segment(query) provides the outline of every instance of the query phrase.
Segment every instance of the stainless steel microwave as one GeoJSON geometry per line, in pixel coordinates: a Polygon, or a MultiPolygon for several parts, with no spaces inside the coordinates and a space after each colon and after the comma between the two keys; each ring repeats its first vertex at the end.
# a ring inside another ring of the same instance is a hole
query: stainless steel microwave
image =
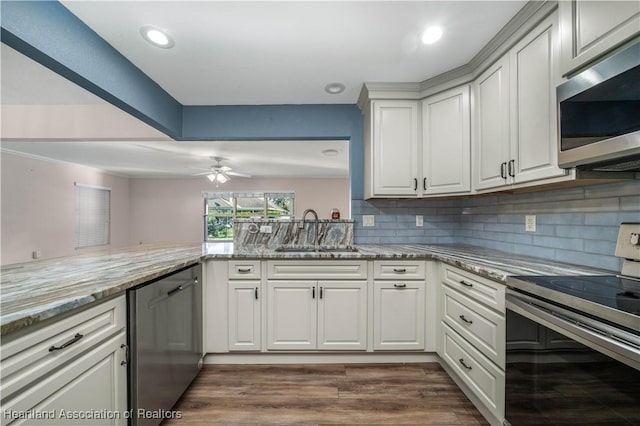
{"type": "Polygon", "coordinates": [[[577,75],[557,87],[557,95],[560,133],[558,151],[558,163],[561,168],[577,167],[584,169],[610,171],[640,171],[640,39],[632,45],[577,75]]]}

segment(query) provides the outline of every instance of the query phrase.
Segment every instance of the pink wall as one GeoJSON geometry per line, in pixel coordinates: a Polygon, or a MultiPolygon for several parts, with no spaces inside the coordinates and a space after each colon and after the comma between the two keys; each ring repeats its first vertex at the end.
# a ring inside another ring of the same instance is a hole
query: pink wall
{"type": "Polygon", "coordinates": [[[161,242],[201,242],[203,238],[203,190],[229,191],[236,190],[292,190],[296,192],[295,213],[298,218],[306,208],[314,208],[321,218],[329,218],[331,208],[339,208],[343,218],[349,218],[349,179],[234,179],[218,189],[203,177],[190,179],[132,179],[110,175],[97,170],[65,163],[35,159],[3,152],[0,156],[1,174],[1,200],[0,204],[1,240],[0,265],[31,261],[33,251],[41,251],[41,259],[72,255],[91,250],[123,247],[142,243],[161,242]],[[111,246],[75,250],[76,203],[74,182],[111,188],[111,246]]]}
{"type": "Polygon", "coordinates": [[[43,259],[77,254],[85,251],[106,248],[104,247],[75,250],[76,208],[76,199],[74,182],[111,188],[111,247],[116,248],[129,245],[129,179],[105,174],[93,169],[64,163],[45,161],[2,152],[1,157],[1,264],[8,264],[32,260],[32,251],[40,251],[43,259]]]}
{"type": "Polygon", "coordinates": [[[130,226],[131,244],[136,244],[163,241],[186,242],[198,242],[204,239],[203,215],[204,211],[202,191],[211,191],[253,190],[258,191],[281,190],[295,190],[295,216],[300,217],[306,208],[316,209],[320,218],[330,219],[330,211],[333,207],[340,209],[343,218],[348,218],[350,200],[348,179],[244,179],[236,178],[218,188],[203,177],[191,179],[130,179],[130,226]]]}

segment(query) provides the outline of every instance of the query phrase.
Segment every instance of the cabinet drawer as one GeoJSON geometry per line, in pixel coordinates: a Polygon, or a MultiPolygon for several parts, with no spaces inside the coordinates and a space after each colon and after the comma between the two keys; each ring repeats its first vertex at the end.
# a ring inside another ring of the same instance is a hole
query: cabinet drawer
{"type": "Polygon", "coordinates": [[[111,300],[40,329],[9,342],[3,342],[0,366],[2,371],[1,388],[3,399],[43,376],[51,372],[112,335],[125,328],[126,324],[126,312],[125,295],[111,300]],[[75,342],[60,350],[49,350],[54,347],[59,347],[74,340],[78,336],[82,336],[75,342]]]}
{"type": "Polygon", "coordinates": [[[316,261],[268,261],[267,266],[268,271],[267,274],[269,279],[310,279],[314,280],[331,279],[363,279],[367,278],[367,261],[355,261],[351,260],[347,261],[337,260],[318,260],[316,261]]]}
{"type": "Polygon", "coordinates": [[[500,419],[504,418],[504,407],[505,379],[504,372],[494,365],[454,331],[442,322],[443,344],[443,357],[445,361],[455,372],[459,377],[493,414],[500,419]]]}
{"type": "Polygon", "coordinates": [[[259,279],[261,276],[260,260],[229,260],[228,263],[228,279],[259,279]]]}
{"type": "Polygon", "coordinates": [[[122,364],[125,359],[125,352],[122,347],[126,342],[126,332],[121,332],[86,352],[69,363],[55,370],[45,378],[20,392],[8,400],[3,400],[3,410],[2,425],[72,425],[97,426],[102,425],[127,426],[126,416],[107,417],[103,416],[74,418],[72,414],[81,413],[124,413],[127,408],[127,366],[122,364]],[[41,419],[12,419],[11,413],[29,413],[30,411],[46,415],[41,419]],[[62,417],[64,411],[68,417],[62,417]]]}
{"type": "Polygon", "coordinates": [[[471,298],[492,308],[504,314],[505,310],[505,285],[486,279],[460,269],[444,264],[442,268],[442,282],[471,298]]]}
{"type": "Polygon", "coordinates": [[[374,261],[374,279],[425,279],[425,261],[374,261]]]}
{"type": "Polygon", "coordinates": [[[505,320],[503,316],[464,296],[449,288],[445,288],[443,295],[443,320],[491,360],[499,366],[504,368],[505,346],[505,320]]]}

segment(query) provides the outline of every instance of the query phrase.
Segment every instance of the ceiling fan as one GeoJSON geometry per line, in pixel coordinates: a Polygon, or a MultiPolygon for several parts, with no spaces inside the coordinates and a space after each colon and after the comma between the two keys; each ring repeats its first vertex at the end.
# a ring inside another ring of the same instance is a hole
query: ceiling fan
{"type": "Polygon", "coordinates": [[[209,180],[216,183],[216,186],[227,182],[231,180],[230,176],[235,176],[249,178],[252,176],[250,175],[236,172],[232,171],[232,167],[221,165],[221,161],[225,160],[225,158],[219,157],[209,157],[217,163],[211,166],[207,171],[200,173],[195,174],[194,176],[206,175],[209,180]]]}

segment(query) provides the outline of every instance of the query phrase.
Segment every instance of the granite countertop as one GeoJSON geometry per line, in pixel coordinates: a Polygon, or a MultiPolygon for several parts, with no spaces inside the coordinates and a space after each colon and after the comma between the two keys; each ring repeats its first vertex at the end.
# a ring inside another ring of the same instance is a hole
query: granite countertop
{"type": "Polygon", "coordinates": [[[499,282],[504,282],[509,275],[564,275],[609,274],[613,272],[580,267],[469,246],[455,245],[357,245],[358,252],[322,252],[318,253],[278,252],[268,249],[259,249],[236,251],[231,243],[209,244],[162,244],[144,245],[120,250],[104,251],[62,258],[2,266],[1,270],[0,303],[0,335],[5,335],[80,307],[123,293],[129,288],[177,270],[201,260],[241,258],[270,259],[360,259],[364,260],[421,259],[430,259],[442,261],[499,282]]]}
{"type": "Polygon", "coordinates": [[[164,275],[189,265],[199,262],[202,256],[202,244],[181,245],[155,244],[138,246],[120,250],[102,251],[67,257],[1,266],[0,271],[1,275],[0,296],[0,335],[4,336],[30,325],[109,297],[124,293],[126,289],[164,275]]]}
{"type": "Polygon", "coordinates": [[[584,267],[503,252],[471,246],[459,245],[384,244],[356,245],[357,252],[330,251],[326,252],[278,252],[272,249],[258,248],[246,248],[241,251],[234,251],[227,248],[226,253],[214,253],[209,251],[215,248],[205,248],[205,259],[212,258],[288,259],[308,260],[315,259],[356,259],[371,260],[416,259],[439,260],[496,281],[505,283],[508,276],[519,275],[606,275],[615,274],[619,272],[584,267]]]}

